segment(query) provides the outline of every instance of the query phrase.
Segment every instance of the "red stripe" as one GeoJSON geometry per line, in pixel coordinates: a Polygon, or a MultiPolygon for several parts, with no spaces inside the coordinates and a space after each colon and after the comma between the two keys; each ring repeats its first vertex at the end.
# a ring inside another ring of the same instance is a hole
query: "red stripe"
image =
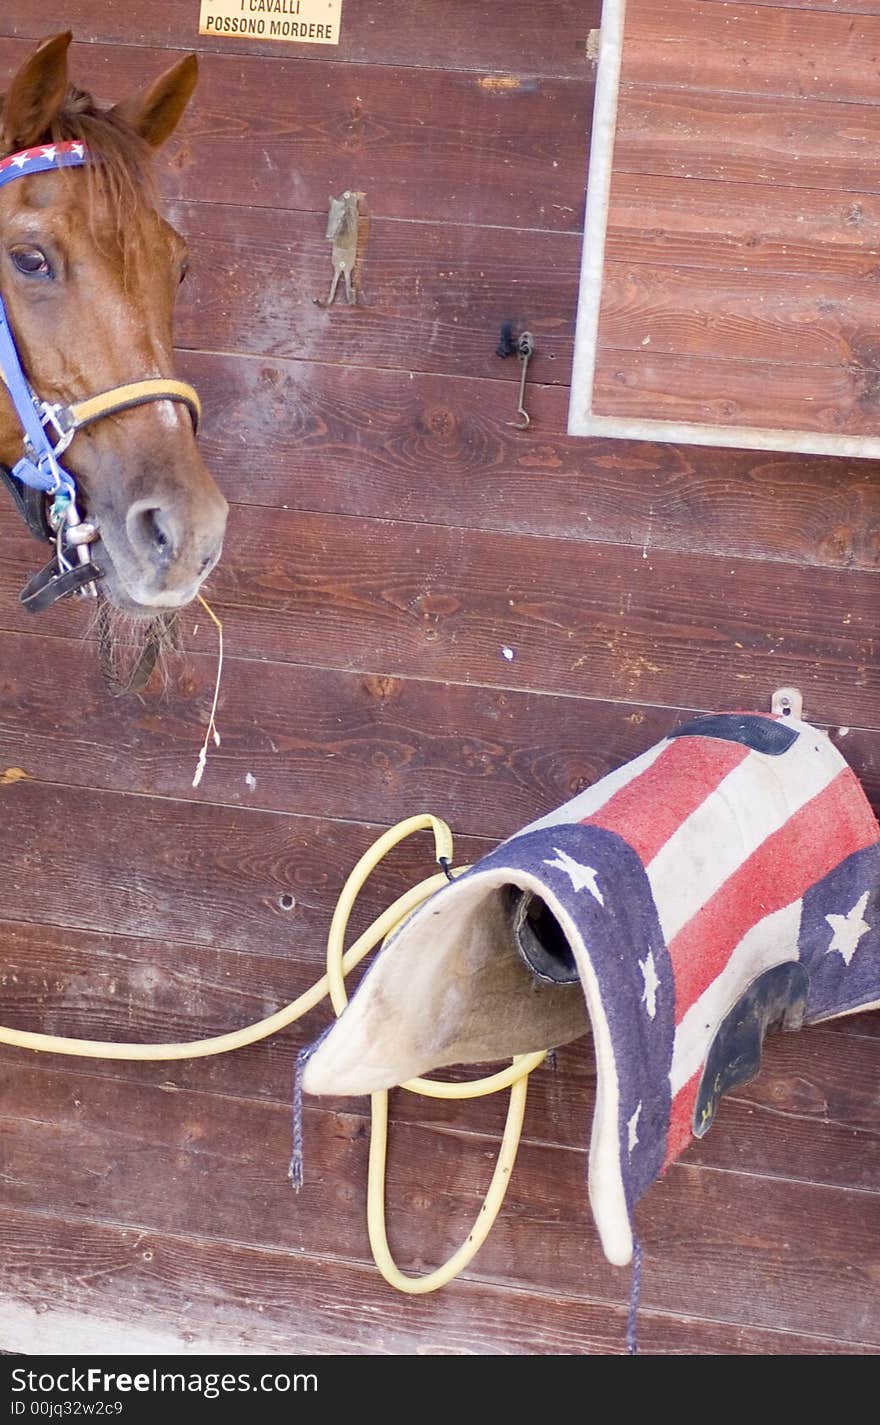
{"type": "Polygon", "coordinates": [[[678,1158],[688,1145],[693,1135],[693,1118],[702,1072],[701,1067],[675,1096],[671,1104],[666,1153],[662,1172],[678,1158]]]}
{"type": "Polygon", "coordinates": [[[733,950],[748,930],[767,915],[794,902],[848,856],[878,841],[878,825],[852,771],[845,767],[824,790],[810,800],[752,853],[670,942],[669,949],[674,969],[677,1023],[724,968],[733,950]]]}
{"type": "Polygon", "coordinates": [[[617,833],[633,847],[646,866],[677,829],[716,789],[726,776],[750,755],[749,748],[741,744],[708,738],[685,737],[675,739],[647,769],[617,792],[595,813],[584,820],[583,824],[599,826],[617,833]]]}

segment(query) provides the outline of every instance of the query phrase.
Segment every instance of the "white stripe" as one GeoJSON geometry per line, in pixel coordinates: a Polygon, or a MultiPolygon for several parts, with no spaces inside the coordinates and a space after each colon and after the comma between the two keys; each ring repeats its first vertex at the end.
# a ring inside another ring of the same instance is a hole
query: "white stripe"
{"type": "Polygon", "coordinates": [[[677,828],[646,868],[667,944],[763,842],[827,786],[847,764],[825,734],[805,726],[803,736],[784,754],[775,757],[753,751],[716,786],[703,803],[677,828]]]}
{"type": "Polygon", "coordinates": [[[609,801],[612,796],[647,770],[670,744],[670,739],[664,739],[634,760],[625,764],[589,787],[561,807],[528,825],[515,835],[519,836],[550,826],[579,822],[594,814],[609,801]]]}
{"type": "Polygon", "coordinates": [[[775,965],[798,959],[798,940],[803,900],[798,900],[768,915],[750,929],[735,948],[723,970],[684,1015],[676,1031],[670,1077],[673,1098],[702,1066],[721,1022],[756,978],[775,965]]]}

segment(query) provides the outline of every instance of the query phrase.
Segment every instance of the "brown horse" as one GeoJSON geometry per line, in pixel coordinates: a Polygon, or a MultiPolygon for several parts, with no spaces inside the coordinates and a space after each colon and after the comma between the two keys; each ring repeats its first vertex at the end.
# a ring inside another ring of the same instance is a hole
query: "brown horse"
{"type": "MultiPolygon", "coordinates": [[[[12,78],[0,108],[0,158],[43,144],[82,141],[89,159],[83,167],[29,174],[0,189],[0,287],[26,378],[39,399],[68,406],[109,389],[147,378],[173,378],[172,314],[178,286],[186,270],[186,244],[158,212],[152,154],[169,137],[185,110],[198,76],[196,56],[184,58],[143,91],[106,110],[67,81],[67,55],[70,33],[45,40],[12,78]]],[[[62,460],[76,482],[81,511],[99,532],[89,551],[106,598],[116,607],[146,620],[164,616],[193,599],[221,551],[228,507],[197,451],[190,412],[176,400],[157,399],[109,416],[79,430],[62,460]]],[[[22,453],[22,428],[5,388],[0,382],[0,462],[11,467],[22,453]]]]}

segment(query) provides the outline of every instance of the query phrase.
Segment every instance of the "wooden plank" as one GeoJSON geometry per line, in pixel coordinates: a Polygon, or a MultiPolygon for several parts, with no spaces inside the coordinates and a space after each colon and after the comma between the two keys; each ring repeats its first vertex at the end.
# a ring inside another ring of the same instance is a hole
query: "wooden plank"
{"type": "Polygon", "coordinates": [[[652,419],[695,422],[709,426],[758,427],[783,431],[804,431],[832,435],[876,435],[880,429],[880,374],[875,353],[864,350],[854,362],[833,367],[762,363],[756,368],[753,358],[725,357],[709,362],[704,355],[650,353],[643,350],[622,353],[602,347],[597,354],[592,410],[598,415],[639,418],[650,408],[652,419]]]}
{"type": "MultiPolygon", "coordinates": [[[[813,405],[816,390],[839,382],[840,370],[850,374],[859,401],[868,405],[864,389],[876,375],[880,349],[876,334],[880,323],[880,304],[875,281],[796,274],[727,274],[628,261],[606,261],[600,322],[603,351],[639,352],[647,359],[669,354],[684,354],[690,361],[717,362],[722,371],[728,361],[753,363],[756,383],[775,391],[776,371],[783,365],[823,368],[811,373],[813,405]]],[[[841,424],[853,424],[845,407],[841,424]]]]}
{"type": "Polygon", "coordinates": [[[873,658],[877,579],[856,571],[813,570],[808,580],[790,565],[681,556],[653,551],[385,522],[366,527],[360,520],[240,510],[236,523],[235,561],[219,568],[214,594],[228,621],[231,651],[276,658],[279,648],[295,651],[290,661],[313,662],[352,669],[369,660],[373,670],[495,686],[580,694],[599,689],[605,698],[671,705],[729,706],[732,698],[761,706],[779,681],[780,662],[805,695],[812,717],[853,726],[873,726],[878,705],[873,658]]]}
{"type": "MultiPolygon", "coordinates": [[[[205,651],[173,665],[168,686],[155,686],[137,698],[109,697],[91,644],[41,635],[4,634],[0,648],[6,671],[0,683],[0,737],[6,757],[38,782],[311,816],[392,823],[425,806],[446,819],[456,834],[503,838],[636,756],[701,709],[673,709],[530,693],[278,663],[259,664],[233,657],[226,660],[220,705],[222,747],[211,754],[209,773],[196,791],[190,782],[215,679],[215,658],[205,651]],[[254,700],[254,675],[259,679],[259,703],[254,700]]],[[[831,733],[873,800],[880,805],[880,731],[850,729],[842,738],[836,728],[831,733]]]]}
{"type": "MultiPolygon", "coordinates": [[[[178,306],[176,337],[179,348],[233,351],[327,363],[509,379],[515,367],[502,367],[494,350],[502,322],[534,332],[536,352],[530,375],[537,383],[568,384],[570,371],[580,243],[571,234],[539,233],[526,247],[516,230],[436,227],[422,223],[373,223],[364,271],[365,308],[323,310],[314,301],[327,288],[328,248],[324,235],[325,215],[174,203],[168,216],[189,239],[192,266],[178,306]],[[291,271],[290,244],[297,250],[297,263],[291,271]]],[[[809,237],[790,262],[786,236],[800,215],[777,213],[778,230],[765,235],[757,215],[731,196],[741,234],[730,234],[713,185],[698,185],[704,201],[689,209],[690,184],[620,174],[619,183],[636,183],[637,193],[613,207],[602,311],[602,344],[618,348],[630,344],[619,308],[649,304],[637,341],[662,334],[663,307],[671,307],[679,350],[740,355],[828,363],[876,359],[871,335],[877,324],[876,274],[880,264],[880,201],[829,214],[826,195],[807,195],[826,204],[823,220],[828,240],[816,250],[812,214],[809,237]],[[669,204],[658,213],[651,206],[655,189],[642,193],[641,184],[661,185],[669,204]],[[715,244],[729,259],[720,279],[715,244]],[[879,245],[866,247],[866,226],[879,245]],[[651,208],[651,228],[645,229],[645,209],[651,208]]]]}
{"type": "Polygon", "coordinates": [[[780,272],[847,281],[864,290],[859,278],[875,282],[880,268],[880,199],[868,194],[842,195],[800,187],[794,192],[788,186],[738,183],[727,186],[721,201],[717,182],[621,172],[613,176],[607,234],[606,256],[613,261],[643,262],[681,268],[699,268],[740,276],[780,272]]]}
{"type": "MultiPolygon", "coordinates": [[[[108,697],[92,645],[43,636],[6,634],[0,643],[6,671],[0,684],[0,736],[5,754],[40,782],[303,815],[394,823],[422,805],[449,820],[456,833],[501,838],[571,797],[663,736],[691,713],[529,694],[277,663],[258,665],[233,657],[226,661],[220,709],[222,747],[211,754],[208,773],[197,791],[190,784],[216,672],[214,656],[201,652],[173,670],[171,684],[134,699],[108,697]],[[259,680],[260,697],[254,702],[254,677],[259,680]]],[[[880,791],[880,734],[853,734],[852,758],[860,752],[873,768],[880,791]]]]}
{"type": "MultiPolygon", "coordinates": [[[[11,919],[134,936],[162,937],[185,944],[232,946],[241,953],[269,954],[311,969],[324,963],[326,928],[346,876],[382,829],[378,824],[357,824],[256,811],[93,792],[86,801],[67,790],[25,781],[1,789],[8,854],[4,877],[4,913],[11,919]],[[46,827],[67,824],[69,807],[87,804],[88,815],[78,818],[76,840],[53,841],[51,855],[46,851],[46,827]],[[295,908],[288,911],[283,898],[294,896],[295,908]],[[125,846],[126,864],[120,865],[121,846],[125,846]]],[[[428,835],[410,840],[379,867],[367,886],[355,925],[364,926],[402,892],[437,869],[428,835]]],[[[461,860],[471,860],[492,844],[491,840],[461,837],[457,846],[461,860]]]]}
{"type": "MultiPolygon", "coordinates": [[[[185,1042],[250,1023],[284,1004],[308,982],[301,968],[271,956],[245,955],[218,946],[190,946],[0,921],[4,968],[0,993],[0,1024],[97,1039],[131,1038],[148,1043],[185,1042]]],[[[711,1133],[688,1147],[685,1164],[872,1192],[880,1191],[880,1122],[874,1089],[878,1068],[880,1013],[848,1016],[833,1034],[825,1026],[767,1038],[760,1076],[725,1099],[711,1133]]],[[[73,1094],[82,1076],[113,1082],[121,1099],[137,1104],[141,1088],[182,1096],[195,1093],[290,1107],[295,1051],[317,1035],[330,1015],[326,1004],[300,1024],[264,1043],[229,1055],[167,1063],[99,1061],[40,1055],[40,1071],[56,1074],[73,1094]]],[[[523,1142],[580,1150],[587,1145],[594,1104],[595,1070],[591,1040],[586,1038],[557,1052],[555,1069],[545,1066],[530,1079],[523,1142]]],[[[504,1095],[462,1103],[399,1093],[392,1100],[391,1124],[431,1127],[470,1139],[497,1140],[504,1110],[504,1095]]],[[[367,1115],[362,1100],[313,1100],[313,1112],[367,1115]]],[[[3,1047],[0,1059],[11,1082],[34,1061],[31,1053],[3,1047]]],[[[451,1078],[474,1076],[457,1070],[451,1078]]]]}
{"type": "MultiPolygon", "coordinates": [[[[801,686],[810,715],[822,725],[876,726],[878,676],[875,657],[876,578],[866,571],[813,569],[807,579],[796,566],[468,530],[239,507],[234,511],[226,561],[219,566],[209,593],[225,620],[229,655],[379,674],[568,694],[675,707],[764,706],[780,680],[801,686]]],[[[14,601],[34,558],[31,543],[9,543],[0,575],[0,603],[11,626],[23,627],[27,615],[14,613],[14,601]]],[[[45,631],[85,627],[81,611],[62,609],[44,618],[45,631]]],[[[196,651],[215,652],[214,630],[203,619],[189,645],[196,651]]]]}
{"type": "Polygon", "coordinates": [[[751,3],[706,4],[704,0],[676,0],[673,6],[661,0],[635,0],[628,6],[622,75],[625,83],[657,83],[671,87],[755,95],[784,96],[850,103],[877,104],[876,57],[880,43],[880,16],[876,13],[834,13],[818,9],[775,7],[751,3]]]}
{"type": "MultiPolygon", "coordinates": [[[[837,14],[842,13],[857,15],[880,15],[880,0],[752,0],[755,5],[766,5],[775,8],[792,8],[805,11],[818,11],[837,14]]],[[[704,3],[713,3],[728,4],[730,0],[704,0],[704,3]]]]}
{"type": "MultiPolygon", "coordinates": [[[[431,371],[517,383],[516,361],[501,362],[496,354],[502,322],[533,331],[537,352],[529,376],[537,382],[568,383],[580,256],[580,237],[570,233],[536,232],[527,242],[516,229],[423,223],[372,221],[362,269],[362,304],[351,310],[341,298],[331,310],[315,305],[326,297],[331,273],[330,247],[325,238],[326,214],[174,202],[168,217],[190,240],[191,269],[178,305],[176,337],[178,347],[233,351],[351,366],[398,367],[405,373],[431,371]]],[[[579,211],[580,195],[572,195],[566,216],[570,219],[579,211]]]]}
{"type": "MultiPolygon", "coordinates": [[[[504,381],[403,377],[395,373],[184,352],[178,370],[197,384],[206,408],[201,448],[229,498],[243,504],[470,527],[670,550],[683,550],[842,568],[874,569],[880,520],[880,487],[871,465],[860,461],[603,439],[584,441],[565,437],[566,392],[529,386],[533,430],[521,434],[508,426],[515,397],[513,373],[504,381]]],[[[18,589],[44,558],[39,546],[24,535],[9,499],[1,497],[0,528],[8,574],[0,598],[0,626],[35,630],[35,623],[17,609],[18,589]]],[[[41,617],[39,628],[78,638],[84,628],[82,612],[69,604],[41,617]]],[[[235,533],[226,545],[225,562],[235,559],[235,533]]]]}
{"type": "MultiPolygon", "coordinates": [[[[368,1149],[360,1118],[306,1110],[307,1185],[294,1201],[285,1174],[290,1141],[287,1112],[224,1099],[219,1112],[204,1098],[140,1091],[137,1112],[122,1120],[114,1084],[77,1078],[74,1088],[50,1073],[24,1069],[2,1093],[6,1147],[6,1207],[28,1211],[36,1201],[47,1214],[68,1212],[71,1202],[94,1223],[367,1262],[368,1250],[360,1205],[368,1149]]],[[[646,1197],[637,1215],[649,1262],[642,1277],[645,1308],[738,1324],[814,1334],[876,1346],[880,1343],[880,1309],[863,1246],[880,1229],[880,1192],[855,1192],[677,1165],[646,1197]]],[[[476,1280],[514,1286],[526,1279],[531,1289],[622,1304],[628,1292],[627,1276],[604,1261],[582,1197],[583,1153],[525,1145],[520,1153],[504,1212],[467,1276],[476,1280]]],[[[390,1148],[389,1193],[391,1242],[403,1269],[424,1269],[455,1245],[476,1213],[490,1157],[451,1133],[399,1127],[390,1148]],[[426,1165],[413,1184],[413,1163],[426,1165]]]]}
{"type": "Polygon", "coordinates": [[[875,568],[877,530],[880,526],[880,486],[865,463],[828,458],[609,440],[580,441],[565,436],[566,396],[560,391],[530,385],[527,396],[534,424],[528,433],[510,428],[511,382],[402,380],[397,373],[243,361],[188,353],[181,364],[203,393],[207,408],[203,439],[206,454],[233,500],[334,513],[407,519],[634,545],[639,548],[683,549],[867,569],[875,568]]]}
{"type": "Polygon", "coordinates": [[[868,1283],[870,1268],[858,1264],[855,1237],[861,1224],[874,1233],[878,1200],[874,1194],[842,1194],[790,1184],[771,1186],[766,1180],[680,1167],[654,1189],[639,1213],[643,1244],[649,1263],[658,1256],[664,1264],[664,1280],[645,1286],[645,1301],[671,1300],[689,1294],[694,1272],[702,1276],[703,1289],[694,1294],[725,1319],[730,1309],[723,1301],[728,1289],[736,1295],[731,1314],[740,1314],[752,1324],[783,1323],[796,1331],[798,1321],[816,1328],[825,1317],[825,1302],[817,1307],[814,1292],[852,1291],[848,1307],[842,1304],[837,1326],[855,1342],[870,1337],[876,1349],[875,1291],[868,1283]],[[680,1215],[681,1203],[699,1190],[701,1205],[684,1220],[680,1215]],[[839,1203],[840,1217],[820,1227],[813,1214],[834,1213],[839,1203]]]}
{"type": "Polygon", "coordinates": [[[780,185],[792,190],[791,204],[797,205],[799,188],[827,190],[832,193],[873,194],[880,192],[880,174],[867,157],[875,152],[880,138],[880,105],[817,103],[808,98],[774,98],[674,90],[642,85],[621,85],[614,163],[616,170],[733,183],[780,185]]]}
{"type": "MultiPolygon", "coordinates": [[[[6,1286],[0,1310],[0,1336],[6,1349],[36,1354],[93,1355],[109,1341],[125,1353],[324,1354],[621,1354],[625,1348],[624,1307],[459,1280],[437,1295],[405,1297],[386,1288],[373,1268],[311,1259],[303,1255],[81,1223],[73,1215],[0,1211],[6,1286]]],[[[643,1354],[835,1354],[860,1349],[826,1338],[684,1319],[644,1310],[639,1316],[639,1344],[643,1354]]]]}
{"type": "MultiPolygon", "coordinates": [[[[589,72],[586,48],[588,31],[599,24],[600,0],[554,0],[552,19],[536,14],[533,0],[508,0],[502,24],[482,0],[462,0],[438,13],[434,0],[411,0],[391,18],[353,3],[344,8],[339,45],[331,51],[334,61],[404,65],[415,68],[497,70],[502,81],[516,75],[542,74],[578,78],[589,72]]],[[[134,44],[211,52],[252,54],[267,63],[280,57],[327,60],[325,45],[283,43],[244,36],[218,37],[196,34],[196,13],[173,0],[129,0],[123,10],[98,0],[42,0],[38,12],[28,0],[5,0],[0,26],[4,35],[35,40],[73,26],[77,43],[134,44]]]]}
{"type": "MultiPolygon", "coordinates": [[[[241,953],[235,946],[187,944],[147,933],[141,936],[112,935],[93,927],[81,930],[7,920],[0,921],[3,967],[0,977],[0,1024],[72,1037],[160,1044],[191,1041],[251,1024],[289,1003],[316,978],[321,968],[317,955],[307,965],[309,932],[301,933],[303,916],[289,912],[290,933],[277,939],[288,954],[241,953]]],[[[281,1104],[290,1102],[296,1050],[318,1034],[330,1015],[325,1005],[293,1028],[236,1053],[182,1061],[132,1062],[40,1055],[39,1063],[72,1083],[81,1072],[131,1086],[130,1101],[136,1103],[137,1085],[151,1085],[167,1093],[185,1094],[190,1090],[243,1100],[253,1098],[281,1104]]],[[[12,1081],[31,1056],[23,1051],[3,1046],[0,1057],[12,1081]]],[[[51,919],[54,907],[49,904],[42,920],[51,919]]],[[[315,943],[320,946],[320,929],[316,926],[315,943]]]]}
{"type": "MultiPolygon", "coordinates": [[[[234,199],[245,206],[327,211],[328,193],[354,186],[366,193],[372,215],[432,222],[472,223],[578,232],[592,97],[592,82],[540,77],[523,81],[513,89],[485,84],[479,72],[425,69],[416,83],[409,69],[378,65],[340,64],[324,59],[303,63],[287,52],[273,61],[271,85],[266,83],[265,59],[225,53],[204,56],[197,99],[182,123],[175,160],[162,169],[167,196],[220,204],[234,199]]],[[[151,80],[178,55],[175,51],[87,44],[77,56],[76,81],[107,102],[151,80]]],[[[0,73],[9,73],[33,47],[22,40],[0,39],[0,73]]]]}
{"type": "Polygon", "coordinates": [[[823,1026],[823,1032],[847,1035],[852,1031],[856,1031],[861,1035],[869,1035],[873,1037],[880,1037],[880,1010],[871,1013],[850,1017],[845,1017],[831,1021],[823,1026]]]}

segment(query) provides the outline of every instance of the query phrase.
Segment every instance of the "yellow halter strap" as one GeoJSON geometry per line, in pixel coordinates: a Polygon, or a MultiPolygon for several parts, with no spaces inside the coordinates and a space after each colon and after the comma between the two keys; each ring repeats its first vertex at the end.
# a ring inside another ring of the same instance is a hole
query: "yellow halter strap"
{"type": "Polygon", "coordinates": [[[149,378],[116,387],[69,406],[54,405],[45,407],[45,419],[55,427],[61,440],[55,450],[56,456],[65,449],[79,429],[106,416],[119,413],[153,401],[170,400],[184,404],[189,410],[194,430],[197,431],[201,414],[201,405],[197,392],[187,383],[171,378],[149,378]]]}

